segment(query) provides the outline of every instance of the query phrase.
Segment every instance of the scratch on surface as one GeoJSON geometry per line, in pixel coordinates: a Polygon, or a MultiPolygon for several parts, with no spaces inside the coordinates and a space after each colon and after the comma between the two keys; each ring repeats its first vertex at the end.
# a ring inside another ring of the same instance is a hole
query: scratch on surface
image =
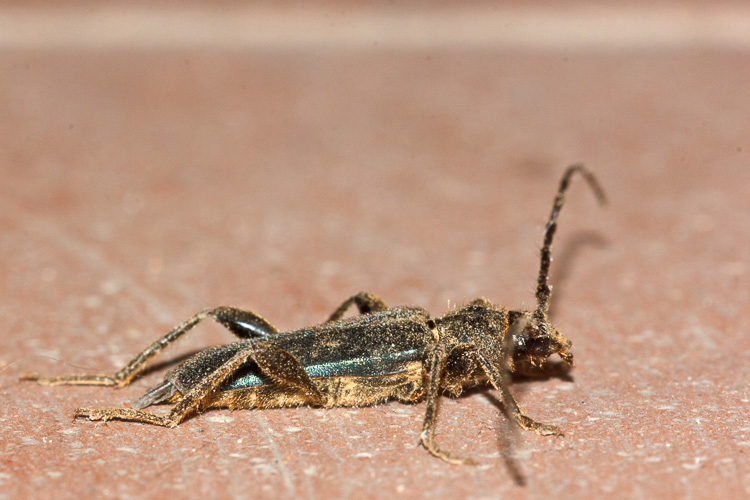
{"type": "Polygon", "coordinates": [[[285,463],[284,458],[281,453],[272,433],[268,430],[268,424],[265,418],[260,412],[254,411],[252,413],[258,423],[259,430],[268,443],[275,460],[277,462],[281,477],[284,484],[287,495],[290,498],[296,498],[295,491],[291,474],[285,463]]]}
{"type": "MultiPolygon", "coordinates": [[[[223,458],[227,454],[223,446],[222,439],[215,439],[216,455],[223,458]]],[[[231,497],[237,497],[236,493],[235,482],[234,477],[227,482],[227,494],[231,497]]],[[[189,474],[185,461],[182,464],[183,471],[189,474]]],[[[241,444],[242,440],[238,438],[237,445],[241,444]]],[[[228,471],[228,468],[223,468],[222,472],[228,471]]]]}
{"type": "MultiPolygon", "coordinates": [[[[307,493],[307,497],[311,500],[315,498],[315,497],[310,477],[311,474],[304,473],[302,477],[307,493]]],[[[311,469],[307,465],[303,456],[300,452],[300,448],[296,445],[294,448],[299,461],[299,468],[304,471],[311,469]]],[[[302,430],[302,428],[297,426],[285,426],[283,429],[284,431],[293,433],[298,432],[302,430]]],[[[285,422],[287,420],[286,416],[282,414],[282,418],[285,422]]]]}
{"type": "MultiPolygon", "coordinates": [[[[343,440],[351,455],[354,451],[350,439],[358,439],[362,436],[349,436],[350,433],[345,430],[342,426],[340,420],[336,417],[338,413],[336,414],[331,414],[330,419],[339,434],[343,440]]],[[[351,482],[347,481],[340,484],[341,489],[340,493],[343,498],[349,498],[352,494],[352,486],[351,482]]]]}

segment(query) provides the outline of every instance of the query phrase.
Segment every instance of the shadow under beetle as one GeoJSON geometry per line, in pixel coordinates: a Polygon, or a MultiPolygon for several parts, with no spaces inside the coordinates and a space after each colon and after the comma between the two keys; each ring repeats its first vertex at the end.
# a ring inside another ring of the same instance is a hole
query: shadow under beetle
{"type": "Polygon", "coordinates": [[[420,440],[429,452],[447,462],[460,464],[474,462],[441,449],[435,440],[434,429],[440,392],[458,396],[465,388],[489,382],[500,394],[506,411],[519,426],[542,435],[563,435],[559,427],[540,423],[525,415],[508,388],[509,374],[534,374],[543,369],[548,358],[556,353],[562,359],[557,368],[567,369],[573,366],[570,341],[549,322],[548,313],[551,290],[548,281],[553,236],[571,177],[577,172],[583,175],[602,204],[606,199],[593,174],[581,165],[572,165],[563,175],[545,231],[536,290],[537,307],[535,311],[509,310],[479,298],[436,319],[419,307],[388,307],[379,297],[363,291],[346,300],[323,324],[283,333],[256,313],[226,306],[203,310],[153,343],[113,376],[91,374],[49,377],[31,373],[22,377],[46,385],[83,385],[126,386],[145,369],[146,363],[205,318],[212,318],[240,338],[239,342],[204,349],[167,373],[164,380],[126,408],[101,409],[79,408],[74,416],[98,420],[118,419],[174,427],[191,414],[206,408],[261,409],[307,405],[319,407],[348,406],[370,406],[392,399],[410,403],[428,400],[420,440]],[[174,405],[163,417],[143,409],[160,402],[174,405]],[[354,304],[361,315],[342,320],[344,313],[354,304]]]}

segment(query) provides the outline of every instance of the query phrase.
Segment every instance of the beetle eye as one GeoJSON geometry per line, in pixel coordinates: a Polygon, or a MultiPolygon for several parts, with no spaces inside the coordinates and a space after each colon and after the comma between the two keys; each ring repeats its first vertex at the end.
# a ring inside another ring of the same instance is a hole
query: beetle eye
{"type": "Polygon", "coordinates": [[[527,346],[527,337],[524,330],[513,335],[513,345],[516,351],[525,350],[527,346]]]}
{"type": "Polygon", "coordinates": [[[536,335],[529,338],[527,343],[529,352],[533,356],[542,357],[546,357],[549,353],[549,337],[536,335]]]}

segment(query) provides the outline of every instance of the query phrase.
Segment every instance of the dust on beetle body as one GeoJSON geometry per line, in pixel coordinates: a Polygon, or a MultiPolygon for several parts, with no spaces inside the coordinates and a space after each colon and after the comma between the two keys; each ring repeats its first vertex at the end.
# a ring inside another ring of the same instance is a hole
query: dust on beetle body
{"type": "Polygon", "coordinates": [[[204,319],[213,318],[240,339],[235,343],[204,349],[166,374],[165,379],[131,404],[131,408],[77,409],[74,416],[106,421],[116,419],[174,427],[196,411],[204,408],[261,409],[306,405],[321,407],[348,406],[370,406],[392,399],[410,403],[427,400],[420,441],[429,452],[449,463],[474,463],[469,459],[443,450],[434,439],[439,396],[445,392],[456,396],[469,387],[489,383],[499,392],[506,411],[519,426],[542,435],[563,435],[558,427],[540,423],[525,415],[508,388],[509,374],[533,374],[544,368],[549,357],[557,353],[565,369],[573,366],[572,343],[549,322],[548,313],[551,290],[548,282],[552,242],[571,177],[578,172],[585,178],[602,204],[606,199],[594,175],[582,165],[572,165],[564,173],[545,229],[536,293],[536,310],[509,310],[479,298],[436,319],[419,307],[388,307],[381,298],[363,291],[344,301],[323,324],[288,332],[279,332],[270,322],[253,312],[224,306],[201,311],[153,343],[112,376],[91,374],[47,377],[32,372],[22,378],[46,385],[83,385],[126,386],[145,369],[146,363],[204,319]],[[167,414],[159,415],[143,409],[162,403],[173,405],[167,414]],[[342,319],[349,307],[356,306],[361,315],[342,319]]]}

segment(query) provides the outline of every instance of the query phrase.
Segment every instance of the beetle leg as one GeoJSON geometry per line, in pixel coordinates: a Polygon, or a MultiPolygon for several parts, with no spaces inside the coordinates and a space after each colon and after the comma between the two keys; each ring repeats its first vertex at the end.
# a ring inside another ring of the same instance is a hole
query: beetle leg
{"type": "Polygon", "coordinates": [[[113,375],[87,374],[47,377],[36,373],[29,373],[22,376],[22,380],[31,380],[43,385],[92,385],[115,386],[121,387],[129,384],[145,367],[147,361],[154,357],[171,344],[203,320],[210,317],[224,326],[238,337],[247,339],[258,338],[278,333],[275,327],[262,317],[252,312],[226,306],[204,310],[190,318],[153,343],[134,358],[124,367],[113,375]]]}
{"type": "Polygon", "coordinates": [[[203,401],[254,354],[250,343],[247,348],[243,349],[237,353],[193,387],[184,397],[175,404],[167,415],[161,416],[150,412],[128,408],[96,409],[82,408],[76,409],[75,417],[87,417],[91,420],[101,420],[105,421],[113,419],[142,422],[167,427],[173,427],[177,425],[192,411],[198,408],[203,401]]]}
{"type": "Polygon", "coordinates": [[[506,410],[517,424],[524,429],[533,431],[538,434],[543,435],[556,435],[560,436],[564,433],[556,426],[538,422],[525,415],[510,391],[499,369],[492,363],[488,361],[487,357],[478,351],[477,357],[481,365],[495,389],[500,393],[506,410]]]}
{"type": "Polygon", "coordinates": [[[364,291],[356,294],[348,299],[338,308],[334,312],[327,320],[326,322],[332,322],[341,319],[351,305],[356,304],[360,314],[366,314],[385,311],[389,308],[382,299],[373,294],[364,291]]]}
{"type": "Polygon", "coordinates": [[[161,416],[150,412],[127,408],[97,409],[81,408],[75,411],[75,417],[87,417],[91,420],[109,420],[113,419],[142,422],[167,427],[175,427],[193,411],[198,408],[232,375],[251,358],[264,373],[280,382],[289,384],[306,392],[310,399],[311,404],[323,404],[324,398],[309,378],[298,360],[282,349],[267,344],[249,343],[246,347],[237,353],[193,387],[186,395],[175,404],[167,415],[161,416]]]}
{"type": "Polygon", "coordinates": [[[477,371],[479,367],[476,357],[476,347],[472,344],[459,344],[451,349],[446,358],[444,372],[444,378],[441,385],[444,391],[454,396],[459,396],[465,387],[470,387],[477,371]]]}
{"type": "Polygon", "coordinates": [[[221,306],[216,308],[209,310],[208,314],[216,321],[240,338],[245,339],[261,338],[279,333],[275,326],[259,315],[250,311],[245,310],[229,306],[221,306]]]}
{"type": "Polygon", "coordinates": [[[452,454],[440,448],[435,440],[434,436],[440,387],[444,372],[447,357],[444,344],[436,344],[433,348],[429,358],[430,369],[429,374],[429,383],[427,395],[427,407],[420,439],[424,447],[433,455],[449,463],[456,464],[477,464],[474,460],[452,454]]]}
{"type": "Polygon", "coordinates": [[[250,343],[251,358],[258,366],[263,373],[277,382],[290,385],[304,392],[309,399],[309,403],[313,405],[324,406],[326,399],[312,381],[301,363],[291,354],[283,349],[267,343],[250,343]]]}

